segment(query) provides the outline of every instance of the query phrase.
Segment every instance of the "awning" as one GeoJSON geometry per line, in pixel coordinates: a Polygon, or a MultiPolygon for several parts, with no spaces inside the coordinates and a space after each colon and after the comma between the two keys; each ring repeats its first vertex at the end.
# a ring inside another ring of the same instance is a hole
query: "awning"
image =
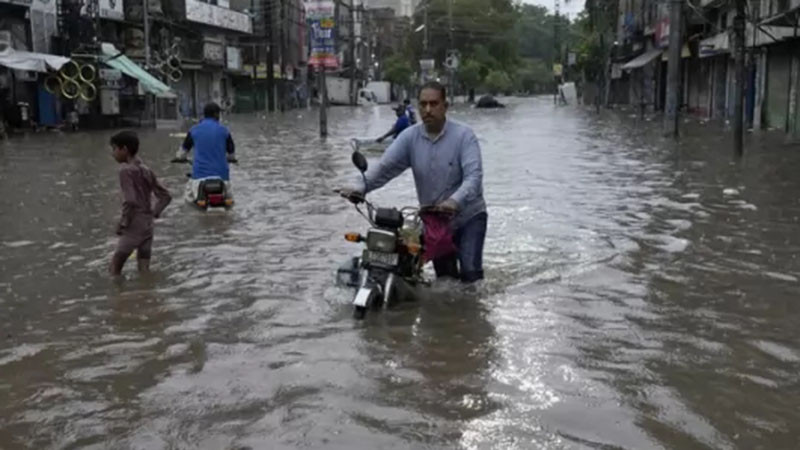
{"type": "Polygon", "coordinates": [[[663,49],[652,49],[640,55],[626,63],[622,67],[623,70],[629,70],[643,67],[644,66],[658,57],[663,53],[663,49]]]}
{"type": "Polygon", "coordinates": [[[0,65],[16,70],[42,72],[45,73],[51,70],[58,70],[69,61],[69,58],[54,55],[15,50],[8,48],[0,53],[0,65]]]}
{"type": "Polygon", "coordinates": [[[704,39],[699,42],[699,57],[702,58],[713,56],[730,52],[730,41],[728,32],[725,31],[708,38],[704,39]]]}
{"type": "Polygon", "coordinates": [[[146,91],[162,98],[176,98],[175,94],[171,92],[171,88],[153,76],[116,49],[113,44],[107,43],[102,43],[101,48],[102,54],[101,61],[112,68],[116,69],[129,76],[138,80],[142,88],[146,91]]]}

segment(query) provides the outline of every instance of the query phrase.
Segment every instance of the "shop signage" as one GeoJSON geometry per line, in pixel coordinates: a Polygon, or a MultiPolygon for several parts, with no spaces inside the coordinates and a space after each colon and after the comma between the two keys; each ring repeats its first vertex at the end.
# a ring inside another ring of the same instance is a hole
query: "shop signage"
{"type": "Polygon", "coordinates": [[[222,66],[226,63],[225,56],[225,49],[222,43],[210,41],[205,41],[203,44],[203,57],[204,61],[222,66]]]}
{"type": "Polygon", "coordinates": [[[336,56],[335,35],[336,24],[334,17],[334,11],[335,5],[333,1],[327,0],[310,0],[305,2],[306,10],[306,17],[310,28],[311,48],[311,52],[308,64],[315,67],[338,68],[338,60],[336,56]]]}
{"type": "Polygon", "coordinates": [[[226,50],[227,69],[237,71],[242,69],[241,49],[229,46],[226,50]]]}
{"type": "Polygon", "coordinates": [[[190,21],[209,25],[245,33],[252,33],[252,22],[249,15],[236,11],[196,0],[186,0],[186,19],[190,21]]]}
{"type": "MultiPolygon", "coordinates": [[[[98,0],[96,6],[98,9],[97,14],[100,18],[116,20],[124,20],[124,15],[123,0],[98,0]]],[[[82,3],[81,14],[85,16],[92,16],[94,15],[88,6],[90,1],[84,0],[82,3]]]]}

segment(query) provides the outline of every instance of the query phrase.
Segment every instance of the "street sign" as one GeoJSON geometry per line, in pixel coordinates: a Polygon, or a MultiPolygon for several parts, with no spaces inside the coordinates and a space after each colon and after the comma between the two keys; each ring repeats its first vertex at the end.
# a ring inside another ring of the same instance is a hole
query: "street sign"
{"type": "Polygon", "coordinates": [[[568,65],[570,66],[574,66],[576,63],[576,55],[574,52],[570,52],[569,54],[568,52],[568,65]]]}
{"type": "Polygon", "coordinates": [[[451,70],[456,70],[459,65],[460,56],[458,50],[448,50],[446,54],[445,62],[444,66],[451,70]]]}
{"type": "Polygon", "coordinates": [[[433,59],[422,59],[418,62],[420,63],[420,67],[422,71],[432,71],[435,67],[435,60],[433,59]]]}

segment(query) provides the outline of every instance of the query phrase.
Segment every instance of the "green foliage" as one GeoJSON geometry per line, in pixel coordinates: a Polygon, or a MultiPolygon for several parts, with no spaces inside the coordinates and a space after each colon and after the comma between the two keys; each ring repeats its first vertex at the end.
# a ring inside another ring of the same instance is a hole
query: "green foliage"
{"type": "Polygon", "coordinates": [[[408,86],[411,78],[414,72],[408,60],[400,54],[396,54],[386,59],[384,63],[384,79],[391,82],[396,85],[401,86],[408,86]]]}
{"type": "Polygon", "coordinates": [[[516,77],[517,89],[527,93],[535,93],[550,92],[553,88],[554,78],[549,65],[544,61],[540,59],[527,59],[517,72],[516,77]]]}
{"type": "MultiPolygon", "coordinates": [[[[448,14],[448,7],[451,0],[430,0],[424,3],[428,5],[428,52],[423,49],[423,31],[414,34],[413,47],[410,52],[415,60],[425,57],[433,57],[439,65],[444,59],[447,51],[450,47],[460,51],[462,59],[470,58],[476,60],[487,68],[500,68],[508,70],[514,67],[518,60],[517,40],[515,34],[514,25],[518,17],[518,13],[512,0],[460,0],[452,9],[452,20],[448,14]]],[[[424,24],[423,14],[416,14],[412,30],[424,24]]]]}
{"type": "Polygon", "coordinates": [[[482,74],[483,70],[483,66],[477,61],[473,59],[468,59],[463,62],[458,71],[458,80],[468,89],[473,89],[479,86],[483,78],[482,74]]]}
{"type": "Polygon", "coordinates": [[[484,84],[487,91],[493,95],[496,95],[502,93],[507,93],[511,91],[513,85],[510,77],[506,72],[498,70],[492,70],[486,77],[484,84]]]}
{"type": "MultiPolygon", "coordinates": [[[[452,18],[447,12],[452,0],[428,0],[420,5],[409,28],[406,47],[401,52],[408,63],[400,68],[388,62],[384,65],[386,78],[397,78],[395,71],[405,75],[410,67],[414,72],[420,59],[432,58],[436,61],[437,69],[444,72],[442,65],[447,51],[452,47],[461,53],[461,65],[457,75],[460,85],[468,89],[483,85],[506,91],[505,81],[511,82],[513,87],[530,92],[542,91],[542,86],[553,86],[552,63],[566,59],[566,51],[591,54],[591,49],[587,49],[584,30],[572,23],[564,16],[553,16],[545,7],[521,3],[514,0],[460,0],[452,7],[452,18]],[[427,52],[423,47],[423,37],[426,31],[412,32],[424,23],[423,5],[427,5],[428,23],[426,30],[428,37],[427,52]],[[558,46],[554,40],[557,35],[559,40],[558,46]],[[491,83],[486,82],[491,74],[491,83]]],[[[613,0],[587,0],[587,4],[598,4],[613,0]]]]}
{"type": "Polygon", "coordinates": [[[604,78],[605,62],[609,53],[616,21],[617,3],[610,0],[587,0],[583,11],[573,25],[574,32],[577,36],[576,48],[578,68],[587,80],[596,81],[604,78]]]}

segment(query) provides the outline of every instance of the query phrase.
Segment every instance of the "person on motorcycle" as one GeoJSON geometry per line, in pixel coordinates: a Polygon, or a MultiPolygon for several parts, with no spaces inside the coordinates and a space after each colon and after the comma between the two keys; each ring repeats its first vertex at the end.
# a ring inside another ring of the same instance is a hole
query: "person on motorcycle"
{"type": "Polygon", "coordinates": [[[378,138],[376,142],[380,143],[386,138],[391,136],[396,140],[399,134],[403,131],[410,126],[409,120],[406,114],[406,110],[402,105],[398,105],[398,106],[394,108],[397,116],[395,123],[391,129],[384,135],[378,138]]]}
{"type": "Polygon", "coordinates": [[[413,125],[417,123],[415,112],[413,107],[411,104],[410,99],[406,98],[404,101],[404,104],[409,121],[411,125],[413,125]]]}
{"type": "MultiPolygon", "coordinates": [[[[448,236],[455,245],[455,252],[433,259],[437,277],[447,276],[457,278],[465,282],[473,282],[483,278],[483,250],[487,226],[486,204],[483,195],[481,150],[474,132],[467,126],[458,122],[446,119],[447,104],[445,86],[433,81],[424,84],[419,94],[419,107],[424,126],[413,126],[399,136],[387,149],[378,163],[370,167],[360,185],[354,188],[339,190],[353,202],[360,202],[366,193],[378,189],[411,167],[414,177],[419,204],[452,216],[448,236]]],[[[426,247],[431,244],[426,236],[426,247]]]]}
{"type": "Polygon", "coordinates": [[[204,118],[188,132],[181,147],[178,151],[175,161],[186,161],[190,151],[194,148],[194,155],[191,181],[188,186],[187,198],[196,196],[201,180],[207,178],[220,178],[225,182],[226,198],[232,197],[229,176],[229,162],[233,163],[237,162],[235,156],[235,146],[230,131],[219,122],[221,110],[220,106],[213,102],[204,106],[204,118]]]}

